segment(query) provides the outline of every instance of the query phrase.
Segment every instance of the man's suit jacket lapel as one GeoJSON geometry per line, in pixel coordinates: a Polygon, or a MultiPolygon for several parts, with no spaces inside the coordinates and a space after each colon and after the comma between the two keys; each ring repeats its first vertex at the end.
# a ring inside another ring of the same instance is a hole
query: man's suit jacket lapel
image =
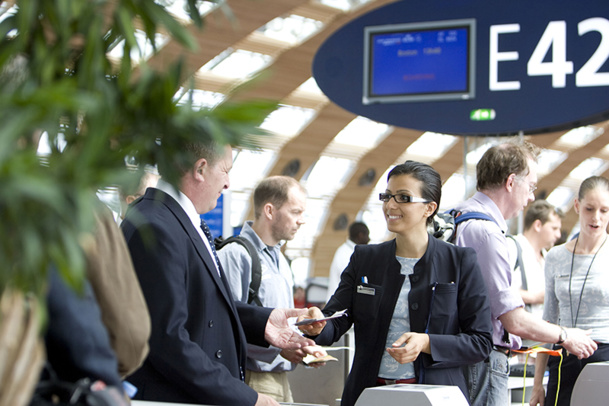
{"type": "Polygon", "coordinates": [[[187,215],[179,204],[171,197],[165,193],[157,190],[158,193],[162,193],[162,199],[165,204],[178,220],[192,241],[201,259],[205,266],[207,272],[209,272],[212,278],[222,293],[236,317],[238,317],[236,309],[230,293],[224,281],[226,279],[225,275],[220,276],[217,271],[215,262],[206,246],[202,240],[200,235],[187,215]]]}

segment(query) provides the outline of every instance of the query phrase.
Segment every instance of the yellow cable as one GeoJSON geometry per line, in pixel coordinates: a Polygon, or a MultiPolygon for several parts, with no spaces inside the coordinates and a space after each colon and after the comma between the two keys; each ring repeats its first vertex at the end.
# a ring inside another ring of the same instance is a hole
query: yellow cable
{"type": "Polygon", "coordinates": [[[526,370],[529,357],[529,353],[527,353],[526,356],[524,366],[523,383],[523,387],[522,404],[523,406],[525,405],[526,387],[527,387],[526,382],[526,370]]]}
{"type": "Polygon", "coordinates": [[[563,357],[562,352],[561,350],[560,356],[560,360],[558,370],[558,376],[556,394],[555,405],[553,406],[556,406],[558,402],[558,397],[560,388],[561,380],[561,368],[563,360],[563,357]]]}

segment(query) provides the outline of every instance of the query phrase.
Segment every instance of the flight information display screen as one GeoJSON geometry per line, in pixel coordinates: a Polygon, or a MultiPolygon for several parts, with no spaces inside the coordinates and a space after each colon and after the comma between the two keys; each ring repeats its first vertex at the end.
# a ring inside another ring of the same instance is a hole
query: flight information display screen
{"type": "Polygon", "coordinates": [[[475,34],[475,20],[455,20],[447,21],[365,27],[364,52],[364,85],[363,104],[404,102],[434,100],[465,100],[474,98],[475,34]]]}

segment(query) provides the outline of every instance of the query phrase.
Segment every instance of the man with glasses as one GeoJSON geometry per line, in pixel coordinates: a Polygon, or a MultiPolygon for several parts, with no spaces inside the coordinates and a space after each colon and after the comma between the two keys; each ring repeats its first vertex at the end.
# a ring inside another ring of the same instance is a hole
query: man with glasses
{"type": "Polygon", "coordinates": [[[507,228],[506,220],[513,218],[535,199],[533,193],[537,187],[537,156],[540,149],[527,142],[507,142],[488,149],[477,165],[477,193],[471,198],[454,208],[462,213],[481,212],[491,217],[493,221],[479,220],[464,221],[457,227],[455,245],[475,248],[490,298],[493,329],[493,350],[486,361],[466,367],[465,375],[468,382],[471,404],[475,406],[490,405],[508,406],[511,401],[508,397],[509,356],[511,350],[521,348],[521,338],[540,342],[560,344],[568,351],[582,358],[590,356],[594,350],[594,343],[585,332],[579,329],[564,329],[559,326],[548,323],[524,310],[524,303],[518,292],[511,287],[512,269],[506,236],[507,228]]]}

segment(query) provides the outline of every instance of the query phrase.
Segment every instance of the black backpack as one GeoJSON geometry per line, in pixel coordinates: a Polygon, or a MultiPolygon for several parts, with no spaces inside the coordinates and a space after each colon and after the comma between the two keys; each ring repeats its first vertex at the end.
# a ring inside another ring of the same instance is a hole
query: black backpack
{"type": "Polygon", "coordinates": [[[263,306],[258,296],[258,291],[260,287],[262,269],[260,259],[257,251],[253,244],[248,240],[240,236],[232,236],[226,239],[219,237],[214,240],[215,249],[218,251],[228,244],[233,243],[237,243],[243,246],[247,251],[252,260],[251,281],[248,291],[248,298],[247,303],[250,304],[253,302],[259,306],[263,306]]]}
{"type": "Polygon", "coordinates": [[[455,209],[452,209],[443,213],[438,213],[434,216],[433,225],[433,230],[429,230],[434,237],[450,243],[454,243],[456,236],[456,229],[459,224],[465,221],[472,220],[483,220],[496,222],[488,215],[481,212],[471,212],[463,213],[455,209]]]}

